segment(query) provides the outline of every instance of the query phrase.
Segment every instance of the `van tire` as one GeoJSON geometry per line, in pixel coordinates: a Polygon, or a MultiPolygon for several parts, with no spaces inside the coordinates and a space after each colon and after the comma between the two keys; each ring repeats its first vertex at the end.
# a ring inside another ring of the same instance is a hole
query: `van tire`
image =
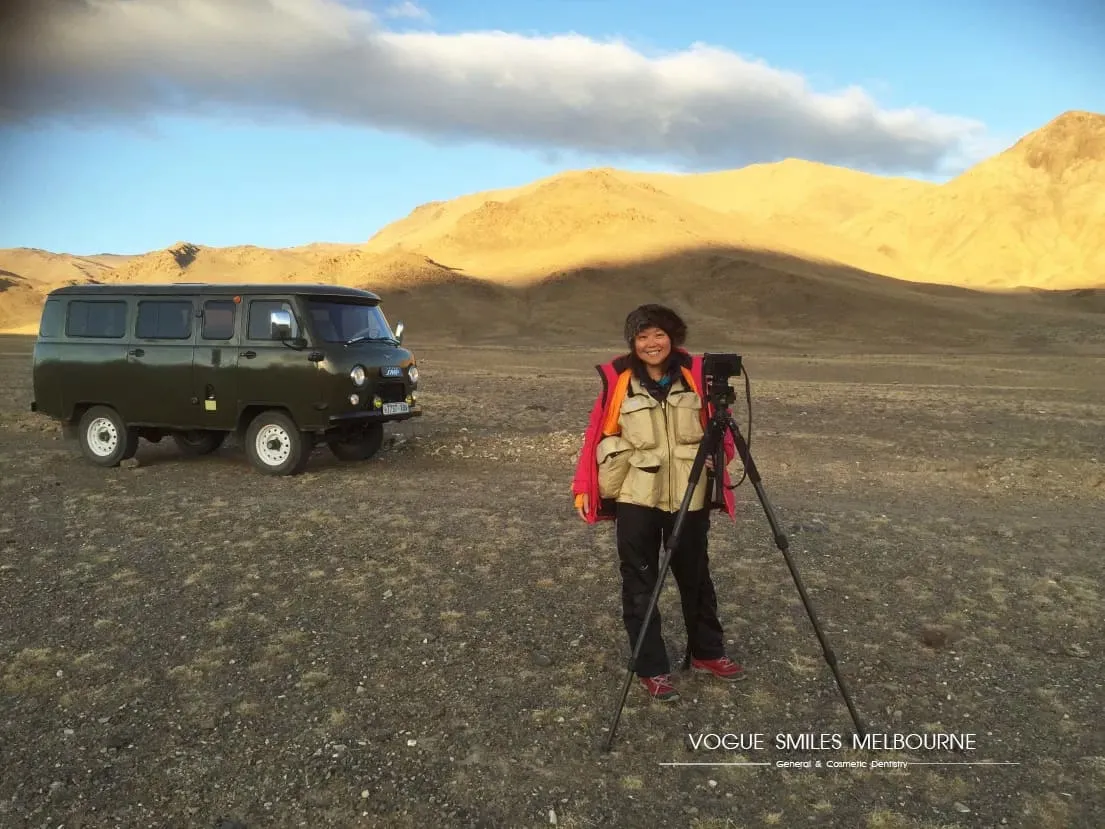
{"type": "Polygon", "coordinates": [[[210,454],[218,450],[226,439],[226,432],[206,430],[191,430],[193,431],[177,432],[172,435],[174,442],[182,454],[189,457],[195,457],[210,454]]]}
{"type": "Polygon", "coordinates": [[[108,468],[118,466],[120,462],[131,458],[136,454],[139,438],[136,430],[127,426],[118,413],[112,407],[97,405],[91,407],[82,414],[78,424],[77,437],[82,453],[86,459],[99,466],[108,468]]]}
{"type": "Polygon", "coordinates": [[[335,457],[342,461],[363,461],[372,457],[379,451],[383,444],[383,424],[376,423],[366,426],[363,430],[359,430],[343,438],[334,438],[328,441],[328,446],[335,457]]]}
{"type": "Polygon", "coordinates": [[[294,421],[282,411],[268,410],[260,413],[250,423],[245,432],[244,448],[251,463],[261,473],[272,475],[296,475],[306,467],[313,444],[297,427],[294,421]]]}

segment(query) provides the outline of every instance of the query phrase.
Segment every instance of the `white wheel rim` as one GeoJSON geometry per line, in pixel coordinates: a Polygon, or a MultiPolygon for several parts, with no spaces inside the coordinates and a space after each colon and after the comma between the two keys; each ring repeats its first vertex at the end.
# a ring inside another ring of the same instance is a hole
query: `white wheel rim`
{"type": "Polygon", "coordinates": [[[269,466],[278,466],[286,461],[291,453],[291,438],[287,431],[279,425],[269,424],[260,429],[255,440],[255,450],[262,462],[269,466]]]}
{"type": "Polygon", "coordinates": [[[115,451],[119,442],[118,432],[114,424],[108,417],[98,417],[91,422],[87,428],[86,437],[89,448],[94,454],[100,457],[107,457],[115,451]]]}

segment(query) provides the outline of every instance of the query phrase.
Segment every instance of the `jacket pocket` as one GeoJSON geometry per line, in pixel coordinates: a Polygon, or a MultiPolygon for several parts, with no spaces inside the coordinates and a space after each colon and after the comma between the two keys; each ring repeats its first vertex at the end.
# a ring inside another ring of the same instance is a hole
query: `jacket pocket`
{"type": "Polygon", "coordinates": [[[630,467],[630,456],[633,450],[632,445],[621,436],[614,435],[605,438],[599,442],[596,451],[599,493],[602,498],[617,498],[630,467]]]}
{"type": "MultiPolygon", "coordinates": [[[[699,447],[695,445],[685,444],[678,444],[672,447],[672,476],[673,490],[671,494],[671,501],[675,510],[679,507],[690,481],[690,475],[699,447]]],[[[708,470],[703,465],[689,509],[694,510],[701,509],[705,504],[708,491],[708,470]]]]}
{"type": "Polygon", "coordinates": [[[701,440],[705,433],[701,420],[701,400],[698,394],[694,392],[671,393],[668,397],[668,414],[672,424],[672,430],[675,442],[679,444],[696,444],[701,440]]]}
{"type": "Polygon", "coordinates": [[[619,424],[622,436],[638,449],[653,449],[658,447],[659,443],[655,430],[653,410],[660,405],[648,394],[626,397],[621,406],[619,424]]]}
{"type": "Polygon", "coordinates": [[[619,501],[650,507],[658,506],[662,493],[663,480],[662,475],[664,468],[660,457],[655,453],[644,451],[635,451],[628,454],[628,468],[618,497],[619,501]]]}

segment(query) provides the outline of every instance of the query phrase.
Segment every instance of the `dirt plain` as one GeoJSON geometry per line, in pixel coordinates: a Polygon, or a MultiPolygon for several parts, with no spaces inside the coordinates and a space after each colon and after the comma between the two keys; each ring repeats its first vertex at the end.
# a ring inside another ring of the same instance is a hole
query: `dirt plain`
{"type": "MultiPolygon", "coordinates": [[[[385,452],[365,464],[345,465],[320,449],[303,476],[272,480],[253,473],[236,445],[197,461],[178,456],[169,442],[141,445],[137,466],[104,471],[85,463],[54,425],[29,413],[31,337],[0,337],[0,825],[16,827],[451,827],[832,826],[883,829],[1096,827],[1105,811],[1105,593],[1105,358],[1098,356],[745,353],[752,393],[752,449],[767,492],[860,715],[870,733],[974,733],[974,751],[779,750],[775,734],[838,734],[849,744],[854,727],[750,482],[737,488],[738,520],[714,519],[710,553],[731,653],[751,675],[735,687],[681,676],[682,702],[673,708],[650,705],[631,687],[611,753],[599,750],[621,691],[629,649],[621,626],[612,525],[585,526],[570,508],[569,482],[604,351],[411,344],[420,359],[425,418],[396,428],[385,452]],[[689,736],[765,734],[763,751],[692,750],[689,736]],[[828,760],[904,761],[905,768],[829,769],[828,760]],[[663,763],[762,762],[762,766],[668,766],[663,763]],[[779,768],[786,760],[822,761],[822,768],[779,768]]],[[[684,641],[671,578],[659,603],[670,652],[678,660],[684,641]]],[[[733,414],[748,428],[743,389],[733,414]]]]}

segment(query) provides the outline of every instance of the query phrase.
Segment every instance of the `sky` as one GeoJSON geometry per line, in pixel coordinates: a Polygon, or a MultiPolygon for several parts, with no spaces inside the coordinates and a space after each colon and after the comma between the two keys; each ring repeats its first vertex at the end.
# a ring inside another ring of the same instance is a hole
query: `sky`
{"type": "Polygon", "coordinates": [[[534,0],[528,3],[451,0],[7,0],[0,23],[0,247],[32,247],[81,255],[142,253],[185,241],[206,245],[294,246],[314,242],[360,243],[425,202],[522,184],[569,169],[608,166],[647,171],[702,172],[796,157],[875,173],[944,181],[1070,109],[1105,113],[1105,7],[1097,0],[944,0],[896,4],[863,0],[748,2],[741,0],[534,0]]]}

